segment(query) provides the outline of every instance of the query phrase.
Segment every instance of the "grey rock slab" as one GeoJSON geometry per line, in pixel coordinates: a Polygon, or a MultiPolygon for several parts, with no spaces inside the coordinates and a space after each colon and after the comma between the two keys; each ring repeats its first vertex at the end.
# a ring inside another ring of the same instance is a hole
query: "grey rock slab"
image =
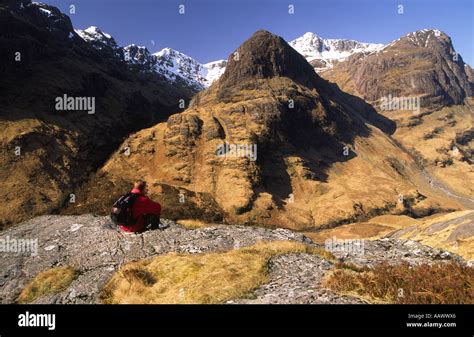
{"type": "Polygon", "coordinates": [[[163,230],[148,231],[140,234],[127,234],[113,227],[108,217],[87,214],[78,216],[58,216],[54,215],[42,216],[26,221],[0,233],[0,239],[5,238],[38,240],[38,254],[0,252],[0,303],[11,303],[16,300],[24,286],[40,272],[58,266],[73,266],[80,274],[65,291],[39,299],[36,303],[97,303],[100,290],[120,266],[126,263],[170,252],[187,253],[191,254],[218,251],[225,251],[254,244],[258,241],[293,240],[301,242],[305,239],[304,235],[281,229],[274,230],[245,226],[231,226],[223,225],[193,230],[188,230],[173,221],[162,219],[169,227],[163,230]]]}
{"type": "MultiPolygon", "coordinates": [[[[50,215],[37,217],[0,232],[0,239],[30,239],[38,243],[36,255],[29,252],[18,253],[0,252],[0,303],[14,303],[25,285],[40,272],[59,266],[72,266],[78,271],[78,275],[64,291],[37,299],[34,303],[98,303],[100,291],[114,273],[120,266],[129,262],[172,252],[193,254],[231,250],[255,244],[259,241],[292,240],[320,247],[302,234],[283,229],[274,229],[237,225],[218,225],[211,227],[189,230],[170,220],[161,219],[169,227],[163,230],[148,231],[140,234],[126,234],[111,224],[108,217],[87,214],[78,216],[64,216],[50,215]]],[[[321,281],[330,270],[334,267],[333,263],[315,255],[298,253],[273,256],[268,263],[269,282],[256,289],[247,299],[234,299],[231,303],[364,303],[359,299],[338,295],[321,286],[321,281]]],[[[390,238],[371,241],[365,239],[362,254],[357,255],[351,252],[338,251],[333,253],[339,260],[369,266],[385,261],[392,263],[400,263],[405,261],[411,264],[428,263],[456,260],[465,263],[463,259],[454,254],[422,245],[414,241],[404,241],[390,238]]]]}

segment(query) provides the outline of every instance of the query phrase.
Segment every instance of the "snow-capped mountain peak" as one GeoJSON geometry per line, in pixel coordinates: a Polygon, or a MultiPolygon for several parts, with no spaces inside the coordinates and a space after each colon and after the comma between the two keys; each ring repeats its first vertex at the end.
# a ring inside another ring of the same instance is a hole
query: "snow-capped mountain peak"
{"type": "Polygon", "coordinates": [[[167,47],[153,54],[156,56],[159,57],[176,57],[178,56],[182,58],[188,58],[190,57],[180,52],[168,47],[167,47]]]}
{"type": "Polygon", "coordinates": [[[94,26],[91,26],[84,30],[84,31],[89,34],[94,35],[101,37],[103,36],[104,37],[107,39],[112,39],[111,35],[101,31],[98,27],[94,26]]]}
{"type": "Polygon", "coordinates": [[[431,41],[443,42],[443,38],[447,37],[447,35],[440,31],[436,29],[422,29],[417,31],[406,34],[404,38],[409,39],[412,43],[421,47],[428,47],[431,41]]]}
{"type": "Polygon", "coordinates": [[[324,40],[315,34],[311,32],[304,33],[305,34],[289,43],[291,46],[310,61],[313,59],[318,57],[324,49],[324,40]]]}
{"type": "Polygon", "coordinates": [[[157,71],[163,74],[172,81],[179,77],[183,79],[189,83],[198,87],[198,89],[203,89],[209,86],[217,79],[218,79],[225,69],[226,61],[217,61],[206,64],[202,64],[191,57],[185,54],[170,48],[165,48],[153,55],[157,58],[157,71]]]}
{"type": "Polygon", "coordinates": [[[299,38],[301,41],[305,41],[308,45],[313,45],[318,42],[324,40],[316,34],[312,32],[307,32],[304,34],[299,38]]]}
{"type": "Polygon", "coordinates": [[[413,45],[424,48],[435,48],[440,45],[442,45],[446,48],[452,53],[456,53],[452,45],[451,40],[449,36],[443,32],[437,29],[421,29],[416,31],[409,33],[393,41],[386,45],[383,49],[386,49],[393,46],[397,45],[399,43],[407,42],[413,45]]]}
{"type": "Polygon", "coordinates": [[[343,60],[355,53],[362,52],[371,52],[379,50],[385,46],[382,44],[364,43],[353,40],[343,39],[323,39],[317,35],[311,32],[308,32],[289,43],[292,47],[305,57],[309,62],[316,65],[315,68],[318,70],[323,70],[331,67],[333,62],[343,60]]]}
{"type": "Polygon", "coordinates": [[[83,30],[75,29],[75,31],[83,40],[91,45],[96,49],[101,50],[108,53],[114,57],[123,59],[123,52],[121,47],[119,47],[114,38],[109,34],[104,32],[96,26],[91,26],[83,30]]]}
{"type": "Polygon", "coordinates": [[[99,29],[98,27],[94,26],[90,26],[84,30],[80,30],[78,29],[74,31],[81,37],[81,38],[87,42],[98,42],[103,43],[108,45],[113,44],[116,46],[116,42],[115,41],[110,34],[108,34],[99,29]]]}

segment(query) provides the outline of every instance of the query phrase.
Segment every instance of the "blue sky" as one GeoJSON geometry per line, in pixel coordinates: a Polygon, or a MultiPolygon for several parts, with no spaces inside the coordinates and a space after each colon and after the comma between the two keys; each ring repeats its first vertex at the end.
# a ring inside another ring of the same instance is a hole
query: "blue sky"
{"type": "Polygon", "coordinates": [[[364,42],[387,43],[409,32],[425,28],[437,28],[451,36],[455,48],[469,65],[474,65],[474,0],[284,0],[86,0],[42,0],[47,3],[58,7],[70,16],[75,28],[83,29],[93,25],[112,35],[121,46],[133,43],[146,46],[152,53],[168,46],[195,58],[202,63],[225,58],[257,29],[266,29],[283,37],[288,41],[300,36],[306,32],[311,31],[324,38],[348,38],[364,42]],[[177,9],[180,4],[185,4],[185,15],[180,15],[177,9]],[[295,13],[291,16],[288,12],[288,4],[295,5],[295,13]],[[76,7],[76,14],[69,14],[69,6],[72,2],[76,7]],[[398,14],[398,4],[404,5],[404,14],[398,14]]]}

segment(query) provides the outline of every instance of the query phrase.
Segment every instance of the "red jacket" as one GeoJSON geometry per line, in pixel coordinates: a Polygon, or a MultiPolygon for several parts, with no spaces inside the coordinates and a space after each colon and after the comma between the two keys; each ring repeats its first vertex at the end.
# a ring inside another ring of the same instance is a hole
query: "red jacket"
{"type": "Polygon", "coordinates": [[[143,229],[145,225],[143,215],[147,214],[160,216],[161,212],[161,205],[158,203],[151,200],[146,196],[138,189],[132,189],[131,193],[138,194],[139,195],[133,205],[132,210],[132,215],[138,221],[132,226],[127,227],[123,226],[120,226],[121,229],[127,232],[135,232],[139,231],[143,229]]]}

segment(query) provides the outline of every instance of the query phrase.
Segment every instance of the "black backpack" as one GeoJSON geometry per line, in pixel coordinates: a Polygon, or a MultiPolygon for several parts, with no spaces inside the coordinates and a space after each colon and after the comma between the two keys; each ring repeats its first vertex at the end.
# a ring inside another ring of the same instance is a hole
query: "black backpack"
{"type": "Polygon", "coordinates": [[[134,225],[137,220],[133,218],[132,211],[132,207],[139,195],[135,193],[127,193],[119,198],[113,205],[112,207],[110,216],[113,223],[117,225],[130,226],[134,225]]]}

